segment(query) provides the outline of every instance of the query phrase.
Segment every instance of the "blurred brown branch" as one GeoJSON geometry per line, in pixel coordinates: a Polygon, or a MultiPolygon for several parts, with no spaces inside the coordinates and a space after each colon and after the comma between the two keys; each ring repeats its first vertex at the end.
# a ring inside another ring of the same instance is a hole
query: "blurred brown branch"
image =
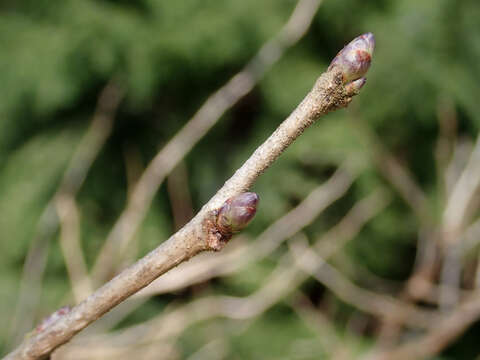
{"type": "Polygon", "coordinates": [[[306,243],[295,242],[291,249],[295,257],[296,265],[309,274],[310,274],[327,287],[340,298],[344,301],[350,303],[361,310],[375,315],[381,317],[388,317],[392,314],[401,314],[403,320],[409,325],[416,327],[428,327],[435,318],[434,313],[419,309],[407,303],[402,303],[394,298],[379,294],[359,287],[352,283],[337,270],[327,263],[306,245],[306,243]]]}
{"type": "Polygon", "coordinates": [[[73,198],[65,195],[66,196],[58,196],[56,200],[56,206],[61,225],[60,238],[60,243],[71,284],[73,294],[75,299],[75,303],[78,303],[89,295],[93,291],[88,274],[87,268],[80,242],[80,224],[79,213],[75,202],[73,198]]]}
{"type": "Polygon", "coordinates": [[[12,345],[19,343],[25,333],[32,328],[36,309],[47,259],[49,242],[59,227],[59,218],[56,207],[57,198],[74,198],[82,185],[93,163],[109,136],[111,132],[115,114],[123,97],[124,93],[115,80],[111,80],[103,89],[98,97],[97,104],[92,120],[85,134],[81,140],[70,161],[56,192],[42,213],[38,222],[35,236],[31,241],[24,265],[18,303],[16,308],[11,331],[12,345]]]}
{"type": "Polygon", "coordinates": [[[418,338],[399,346],[398,348],[389,349],[372,354],[367,359],[372,360],[421,359],[436,355],[465,331],[468,327],[479,319],[480,315],[480,295],[477,291],[469,296],[469,297],[451,312],[432,323],[426,333],[418,338]]]}

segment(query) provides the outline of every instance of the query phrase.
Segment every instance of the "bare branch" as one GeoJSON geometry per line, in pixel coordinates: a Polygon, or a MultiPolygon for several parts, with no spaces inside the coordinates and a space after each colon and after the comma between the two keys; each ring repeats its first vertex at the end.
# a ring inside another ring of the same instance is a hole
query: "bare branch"
{"type": "MultiPolygon", "coordinates": [[[[348,164],[344,164],[324,183],[316,187],[305,199],[262,232],[256,239],[248,243],[243,235],[236,237],[234,242],[225,248],[221,256],[215,253],[203,253],[188,262],[183,263],[173,271],[168,272],[137,293],[105,316],[102,320],[94,324],[95,330],[110,328],[121,319],[140,305],[150,296],[179,290],[186,287],[215,277],[229,275],[242,269],[254,262],[262,259],[277,249],[285,240],[294,235],[310,224],[316,218],[329,206],[346,193],[355,178],[346,168],[348,164]]],[[[339,244],[343,239],[333,239],[339,244]]]]}
{"type": "Polygon", "coordinates": [[[333,323],[313,305],[308,297],[299,290],[295,294],[294,299],[290,300],[289,304],[292,308],[306,324],[308,326],[318,332],[318,336],[317,337],[318,341],[327,352],[331,354],[335,353],[341,345],[341,340],[333,323]]]}
{"type": "Polygon", "coordinates": [[[282,28],[278,34],[263,46],[252,60],[239,73],[234,76],[222,87],[210,96],[195,114],[185,125],[165,146],[154,158],[150,163],[136,185],[126,206],[110,233],[98,257],[94,267],[92,277],[97,283],[101,283],[107,279],[112,272],[112,268],[122,255],[131,239],[142,222],[159,187],[165,178],[195,145],[217,122],[223,114],[241,99],[245,95],[252,90],[255,85],[288,48],[295,44],[305,33],[310,25],[317,10],[322,0],[300,0],[287,24],[282,28]]]}
{"type": "Polygon", "coordinates": [[[467,165],[455,185],[448,199],[446,207],[443,216],[444,244],[448,246],[458,241],[458,237],[461,232],[461,227],[465,225],[468,215],[468,208],[471,201],[480,184],[480,135],[476,142],[467,165]]]}
{"type": "Polygon", "coordinates": [[[393,298],[370,291],[359,287],[352,283],[337,270],[326,262],[305,244],[301,244],[297,241],[290,247],[295,257],[296,266],[314,277],[320,282],[326,286],[340,298],[346,302],[352,304],[361,310],[382,317],[389,317],[393,314],[404,314],[403,320],[411,326],[422,327],[428,327],[434,317],[434,313],[421,310],[416,307],[406,303],[401,302],[393,298]]]}
{"type": "MultiPolygon", "coordinates": [[[[112,343],[136,346],[140,343],[163,340],[177,336],[189,326],[200,321],[219,316],[240,320],[251,319],[261,314],[297,288],[307,279],[309,275],[296,266],[291,254],[287,253],[280,259],[277,267],[268,277],[263,286],[250,295],[244,298],[220,296],[212,296],[194,301],[178,307],[173,310],[168,311],[145,323],[122,330],[118,334],[108,335],[93,334],[85,338],[78,338],[66,347],[75,346],[92,346],[96,343],[112,343]]],[[[339,223],[315,241],[316,247],[321,247],[328,242],[333,241],[343,244],[354,237],[363,226],[367,222],[382,210],[386,204],[386,199],[382,196],[382,192],[374,192],[354,206],[339,223]],[[334,233],[339,237],[333,237],[334,233]]],[[[330,247],[327,257],[332,255],[337,250],[330,247]]]]}
{"type": "Polygon", "coordinates": [[[188,183],[188,171],[185,162],[180,162],[167,178],[167,185],[168,193],[172,210],[173,219],[176,231],[184,225],[194,216],[194,211],[188,183]]]}
{"type": "Polygon", "coordinates": [[[80,244],[80,232],[79,215],[77,207],[73,198],[67,195],[58,195],[55,202],[61,225],[60,243],[66,267],[68,272],[75,301],[77,303],[86,298],[93,290],[89,278],[86,264],[83,255],[83,251],[80,244]]]}
{"type": "Polygon", "coordinates": [[[428,331],[424,336],[406,343],[395,349],[390,349],[373,354],[367,359],[376,360],[384,360],[422,359],[436,355],[446,347],[459,336],[480,317],[480,294],[477,292],[473,294],[450,313],[444,316],[440,319],[432,323],[428,331]]]}
{"type": "Polygon", "coordinates": [[[341,166],[327,182],[318,186],[298,205],[272,224],[264,231],[250,244],[231,244],[221,256],[215,256],[215,254],[203,254],[190,262],[184,264],[174,272],[170,272],[158,279],[149,286],[137,294],[137,296],[149,296],[174,291],[199,282],[218,276],[223,276],[234,272],[255,261],[262,259],[278,248],[281,243],[307,226],[325,210],[332,203],[345,194],[354,179],[345,168],[347,166],[341,166]]]}
{"type": "Polygon", "coordinates": [[[150,283],[160,275],[202,251],[216,249],[209,226],[214,211],[219,209],[226,200],[247,190],[255,181],[307,127],[311,125],[322,115],[348,105],[354,94],[348,93],[344,85],[342,71],[335,67],[320,76],[311,91],[293,112],[236,172],[190,222],[165,242],[111,280],[82,302],[72,309],[70,313],[29,339],[25,340],[19,348],[6,357],[10,359],[36,359],[46,355],[115,306],[150,283]]]}

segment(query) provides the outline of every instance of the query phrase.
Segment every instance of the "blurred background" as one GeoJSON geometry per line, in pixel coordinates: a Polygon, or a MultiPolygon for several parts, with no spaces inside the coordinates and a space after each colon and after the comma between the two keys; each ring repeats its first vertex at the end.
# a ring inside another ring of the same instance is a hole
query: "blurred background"
{"type": "Polygon", "coordinates": [[[16,346],[42,319],[64,305],[75,305],[113,275],[160,244],[193,216],[304,97],[338,51],[353,38],[371,30],[377,43],[366,85],[348,108],[324,116],[292,145],[252,188],[262,198],[255,220],[220,253],[204,254],[179,267],[84,331],[53,355],[59,359],[402,359],[473,359],[480,355],[479,328],[480,302],[479,222],[480,146],[477,135],[480,124],[480,3],[475,0],[382,0],[360,1],[347,0],[101,1],[24,1],[2,0],[0,4],[0,316],[0,350],[3,355],[16,346]]]}

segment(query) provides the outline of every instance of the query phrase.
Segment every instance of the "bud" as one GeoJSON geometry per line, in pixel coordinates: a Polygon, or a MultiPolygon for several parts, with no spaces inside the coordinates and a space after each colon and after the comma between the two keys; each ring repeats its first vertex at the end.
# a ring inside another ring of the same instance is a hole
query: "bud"
{"type": "Polygon", "coordinates": [[[374,35],[371,33],[367,33],[357,37],[344,47],[336,56],[332,61],[328,69],[330,70],[336,67],[342,71],[344,84],[358,79],[364,76],[370,67],[371,59],[375,45],[374,35]]]}
{"type": "Polygon", "coordinates": [[[367,79],[363,77],[362,78],[355,80],[345,85],[346,93],[349,95],[353,95],[351,96],[358,94],[360,90],[364,85],[365,84],[367,79]]]}
{"type": "Polygon", "coordinates": [[[218,211],[216,223],[219,232],[225,235],[231,234],[239,231],[246,227],[253,218],[255,214],[259,198],[257,194],[252,192],[246,192],[228,199],[218,211]]]}

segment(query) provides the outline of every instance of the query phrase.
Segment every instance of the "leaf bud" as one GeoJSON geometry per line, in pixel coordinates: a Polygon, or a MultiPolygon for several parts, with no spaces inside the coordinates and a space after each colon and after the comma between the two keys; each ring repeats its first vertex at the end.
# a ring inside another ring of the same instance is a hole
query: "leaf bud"
{"type": "Polygon", "coordinates": [[[358,94],[360,90],[364,85],[365,84],[367,79],[363,77],[362,78],[355,80],[345,85],[346,92],[347,94],[352,96],[358,94]]]}
{"type": "Polygon", "coordinates": [[[225,202],[218,212],[216,223],[218,229],[221,234],[228,235],[240,231],[248,225],[255,215],[259,198],[258,194],[251,192],[246,192],[235,196],[234,196],[227,200],[225,202]]]}
{"type": "Polygon", "coordinates": [[[375,45],[375,39],[373,33],[366,33],[355,38],[340,51],[332,61],[328,69],[339,68],[342,72],[343,78],[343,82],[346,83],[362,78],[367,72],[370,66],[372,56],[375,45]]]}

